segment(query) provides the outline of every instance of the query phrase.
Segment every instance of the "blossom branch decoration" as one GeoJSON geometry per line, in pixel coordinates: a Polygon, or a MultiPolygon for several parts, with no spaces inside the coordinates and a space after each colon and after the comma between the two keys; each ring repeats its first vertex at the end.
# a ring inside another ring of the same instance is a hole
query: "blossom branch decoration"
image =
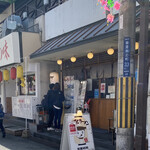
{"type": "Polygon", "coordinates": [[[114,20],[114,16],[112,12],[111,13],[111,8],[115,9],[115,10],[119,11],[120,7],[120,5],[119,0],[118,0],[114,2],[114,0],[98,0],[98,4],[97,5],[100,3],[102,7],[100,8],[104,8],[105,11],[103,12],[104,14],[106,10],[107,12],[108,10],[108,14],[106,18],[107,18],[107,23],[112,23],[114,20]]]}

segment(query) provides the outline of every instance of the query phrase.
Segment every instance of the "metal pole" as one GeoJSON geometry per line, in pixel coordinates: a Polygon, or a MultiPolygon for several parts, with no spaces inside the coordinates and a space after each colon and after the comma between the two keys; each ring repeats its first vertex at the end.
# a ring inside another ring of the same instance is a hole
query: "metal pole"
{"type": "MultiPolygon", "coordinates": [[[[27,57],[25,57],[25,71],[26,83],[25,82],[26,86],[26,92],[25,101],[27,104],[27,92],[28,91],[27,87],[28,89],[27,84],[27,69],[28,71],[27,64],[27,57]]],[[[25,129],[27,132],[27,118],[26,116],[25,123],[25,129]]]]}
{"type": "Polygon", "coordinates": [[[13,0],[11,0],[11,12],[12,10],[11,14],[13,14],[13,0]]]}
{"type": "Polygon", "coordinates": [[[146,149],[145,144],[146,146],[146,123],[147,105],[147,101],[148,83],[148,33],[149,7],[149,0],[144,0],[142,4],[141,5],[140,24],[140,42],[139,53],[138,72],[138,77],[137,96],[137,104],[136,127],[136,131],[135,146],[136,150],[144,150],[146,149]]]}
{"type": "Polygon", "coordinates": [[[134,76],[135,71],[134,68],[134,60],[135,40],[135,27],[136,1],[134,0],[121,0],[121,6],[119,14],[119,25],[118,46],[118,69],[117,98],[117,123],[116,144],[116,149],[119,150],[133,150],[134,140],[133,138],[134,134],[134,89],[135,91],[134,84],[135,81],[134,76]]]}

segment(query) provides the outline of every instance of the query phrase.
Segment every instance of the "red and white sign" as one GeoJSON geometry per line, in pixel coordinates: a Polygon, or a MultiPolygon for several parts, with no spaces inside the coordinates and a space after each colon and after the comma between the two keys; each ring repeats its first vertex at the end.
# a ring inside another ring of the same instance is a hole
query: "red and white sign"
{"type": "Polygon", "coordinates": [[[18,32],[14,32],[10,34],[1,39],[0,40],[0,67],[11,64],[16,63],[20,63],[20,52],[19,41],[19,37],[18,32]]]}
{"type": "Polygon", "coordinates": [[[69,124],[70,134],[76,134],[76,125],[74,123],[70,123],[72,124],[69,124]]]}
{"type": "Polygon", "coordinates": [[[101,83],[101,93],[105,93],[106,84],[105,83],[101,83]]]}

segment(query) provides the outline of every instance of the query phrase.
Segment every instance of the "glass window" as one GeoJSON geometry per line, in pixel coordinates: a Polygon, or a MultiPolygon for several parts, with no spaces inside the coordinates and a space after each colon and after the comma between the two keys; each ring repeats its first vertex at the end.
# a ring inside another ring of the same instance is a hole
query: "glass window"
{"type": "MultiPolygon", "coordinates": [[[[25,78],[24,83],[25,86],[22,86],[20,85],[20,95],[36,95],[36,91],[35,80],[35,74],[30,75],[24,76],[24,80],[25,78]],[[26,81],[27,79],[27,83],[26,81]]],[[[22,81],[20,79],[20,84],[21,84],[22,81]]]]}

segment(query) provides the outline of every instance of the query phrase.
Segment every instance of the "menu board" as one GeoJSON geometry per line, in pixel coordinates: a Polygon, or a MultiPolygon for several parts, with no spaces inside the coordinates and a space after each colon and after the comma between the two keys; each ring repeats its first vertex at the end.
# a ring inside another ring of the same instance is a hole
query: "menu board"
{"type": "Polygon", "coordinates": [[[36,106],[35,108],[36,103],[36,99],[32,97],[20,96],[18,97],[12,97],[12,115],[16,117],[31,119],[34,119],[34,117],[36,106]]]}
{"type": "Polygon", "coordinates": [[[61,136],[61,141],[60,150],[95,150],[93,138],[93,136],[91,124],[90,118],[89,114],[84,114],[83,116],[77,117],[76,114],[66,114],[64,120],[63,129],[62,138],[61,136]]]}

